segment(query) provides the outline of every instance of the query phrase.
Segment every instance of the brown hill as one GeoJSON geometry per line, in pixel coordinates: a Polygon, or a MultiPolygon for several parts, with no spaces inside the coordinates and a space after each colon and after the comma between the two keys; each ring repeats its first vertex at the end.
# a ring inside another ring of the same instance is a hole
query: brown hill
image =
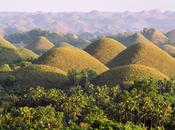
{"type": "Polygon", "coordinates": [[[119,42],[111,38],[103,38],[101,39],[100,39],[91,44],[87,47],[84,50],[90,54],[103,63],[106,64],[116,56],[122,51],[127,48],[119,42]]]}
{"type": "Polygon", "coordinates": [[[59,48],[54,48],[50,50],[44,54],[36,60],[35,59],[34,63],[39,64],[43,64],[56,67],[66,72],[67,72],[73,69],[79,71],[80,71],[87,68],[91,69],[97,72],[97,73],[101,73],[109,69],[103,64],[92,56],[86,52],[78,48],[74,47],[61,47],[59,48]]]}
{"type": "Polygon", "coordinates": [[[109,63],[108,66],[113,67],[114,67],[131,64],[140,64],[155,68],[161,72],[167,75],[168,76],[174,76],[175,74],[175,59],[172,57],[167,53],[153,44],[141,43],[140,44],[136,44],[126,49],[122,52],[109,63]]]}
{"type": "Polygon", "coordinates": [[[170,42],[175,43],[175,29],[173,30],[172,30],[165,35],[169,38],[169,40],[170,42]]]}
{"type": "Polygon", "coordinates": [[[161,48],[171,55],[171,56],[175,57],[175,47],[169,44],[166,44],[161,47],[161,48]]]}
{"type": "Polygon", "coordinates": [[[135,44],[138,43],[142,43],[143,42],[152,44],[153,43],[146,38],[140,33],[136,33],[132,35],[127,38],[125,42],[124,40],[124,42],[126,46],[130,46],[135,44]]]}
{"type": "Polygon", "coordinates": [[[157,29],[153,28],[149,29],[145,29],[143,32],[143,35],[148,39],[154,43],[158,45],[160,45],[168,42],[168,38],[161,32],[157,29]]]}
{"type": "Polygon", "coordinates": [[[36,40],[36,42],[28,46],[27,48],[37,53],[42,53],[52,48],[53,46],[54,48],[54,44],[49,41],[46,37],[41,36],[41,37],[38,38],[38,40],[36,40]]]}

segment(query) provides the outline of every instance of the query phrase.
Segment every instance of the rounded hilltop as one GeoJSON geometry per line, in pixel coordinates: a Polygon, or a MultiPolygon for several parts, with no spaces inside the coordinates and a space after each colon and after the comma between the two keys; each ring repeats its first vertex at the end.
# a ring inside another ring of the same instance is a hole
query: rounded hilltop
{"type": "Polygon", "coordinates": [[[119,42],[111,38],[102,38],[98,40],[86,47],[84,50],[90,54],[103,63],[106,64],[121,52],[125,49],[127,48],[119,42]]]}
{"type": "Polygon", "coordinates": [[[144,43],[140,43],[131,46],[126,49],[113,59],[109,62],[108,66],[110,67],[114,67],[131,64],[140,64],[148,66],[154,68],[167,75],[168,76],[174,76],[175,74],[175,59],[167,53],[153,44],[144,43]]]}
{"type": "Polygon", "coordinates": [[[39,54],[44,52],[52,48],[53,46],[54,48],[54,44],[47,39],[46,37],[40,36],[34,43],[27,46],[27,48],[37,53],[39,53],[39,54]]]}
{"type": "Polygon", "coordinates": [[[130,81],[139,80],[150,78],[152,78],[158,80],[168,79],[168,77],[157,70],[153,68],[147,66],[136,64],[132,64],[130,65],[125,65],[120,67],[116,67],[109,70],[103,73],[97,77],[96,76],[95,83],[95,84],[100,85],[106,85],[113,86],[121,83],[130,81]]]}
{"type": "Polygon", "coordinates": [[[130,46],[138,43],[144,43],[142,42],[151,44],[153,43],[146,38],[140,33],[136,33],[132,35],[127,38],[124,42],[126,46],[130,46]]]}
{"type": "Polygon", "coordinates": [[[38,64],[42,64],[56,67],[66,72],[68,72],[72,70],[75,70],[80,71],[87,68],[96,71],[97,73],[101,73],[109,69],[103,64],[92,56],[86,52],[78,48],[74,47],[61,47],[59,48],[54,48],[50,50],[44,54],[34,61],[34,63],[38,64]]]}

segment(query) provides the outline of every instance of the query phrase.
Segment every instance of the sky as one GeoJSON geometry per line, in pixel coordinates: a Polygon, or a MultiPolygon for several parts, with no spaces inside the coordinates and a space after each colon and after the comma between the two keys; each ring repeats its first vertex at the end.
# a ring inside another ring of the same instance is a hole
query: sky
{"type": "Polygon", "coordinates": [[[23,12],[34,12],[38,11],[47,12],[86,12],[94,10],[101,11],[113,12],[132,11],[140,11],[145,10],[158,9],[162,11],[167,11],[167,10],[171,11],[175,11],[175,0],[0,0],[0,11],[7,11],[12,12],[10,11],[23,12]]]}

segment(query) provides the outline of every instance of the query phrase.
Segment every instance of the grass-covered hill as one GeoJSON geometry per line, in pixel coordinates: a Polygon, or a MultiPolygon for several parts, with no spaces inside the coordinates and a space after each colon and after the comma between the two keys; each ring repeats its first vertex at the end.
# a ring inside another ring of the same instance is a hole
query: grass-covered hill
{"type": "Polygon", "coordinates": [[[54,48],[50,50],[41,56],[36,60],[35,59],[34,63],[39,64],[43,64],[56,67],[66,72],[67,72],[73,69],[79,71],[80,71],[87,68],[91,69],[97,72],[97,73],[101,73],[109,69],[103,64],[92,56],[86,52],[78,48],[74,47],[61,47],[59,48],[54,48]]]}
{"type": "Polygon", "coordinates": [[[116,67],[109,70],[103,73],[97,77],[96,76],[95,82],[96,84],[101,85],[106,85],[113,86],[121,83],[130,81],[139,80],[150,78],[156,79],[159,80],[168,79],[168,77],[157,70],[153,68],[147,66],[136,64],[130,64],[132,65],[127,65],[119,67],[116,67]]]}
{"type": "Polygon", "coordinates": [[[146,38],[140,33],[136,33],[132,35],[126,38],[127,39],[123,42],[126,46],[130,46],[137,43],[143,42],[148,43],[153,43],[146,38]]]}
{"type": "Polygon", "coordinates": [[[17,50],[19,54],[22,59],[23,60],[34,59],[38,58],[38,55],[32,51],[28,49],[24,48],[17,48],[17,50]]]}
{"type": "Polygon", "coordinates": [[[175,57],[175,47],[169,44],[166,44],[161,47],[161,48],[171,55],[171,56],[175,57]]]}
{"type": "Polygon", "coordinates": [[[156,46],[157,45],[152,44],[144,43],[141,43],[133,45],[126,49],[122,52],[119,55],[109,62],[108,66],[110,67],[114,67],[131,64],[140,64],[155,68],[161,72],[167,75],[168,76],[174,76],[175,74],[175,59],[166,52],[156,46]]]}
{"type": "Polygon", "coordinates": [[[168,37],[165,36],[162,32],[157,29],[153,28],[149,28],[151,29],[144,29],[143,32],[142,32],[145,37],[154,43],[158,45],[161,45],[168,42],[168,37]]]}
{"type": "Polygon", "coordinates": [[[16,83],[26,87],[34,87],[38,86],[49,87],[61,87],[62,83],[67,80],[66,73],[63,71],[57,68],[49,66],[43,65],[31,65],[26,67],[18,69],[10,74],[14,76],[15,76],[16,81],[15,81],[16,83]]]}
{"type": "Polygon", "coordinates": [[[45,52],[55,46],[54,45],[54,44],[50,42],[47,38],[42,36],[43,37],[39,37],[33,44],[31,44],[28,46],[26,47],[33,51],[40,54],[41,53],[45,52]]]}
{"type": "Polygon", "coordinates": [[[37,55],[31,51],[27,49],[23,48],[18,48],[14,46],[14,45],[3,38],[1,36],[0,41],[0,65],[5,64],[9,64],[14,63],[18,61],[23,60],[33,59],[37,58],[37,55]]]}
{"type": "Polygon", "coordinates": [[[90,54],[103,63],[106,64],[116,56],[122,51],[127,48],[119,42],[111,38],[102,38],[98,40],[91,44],[87,47],[84,50],[90,54]]]}
{"type": "Polygon", "coordinates": [[[168,38],[170,42],[175,43],[175,29],[174,29],[170,31],[165,35],[168,37],[168,38]]]}
{"type": "Polygon", "coordinates": [[[12,63],[21,59],[21,58],[18,52],[16,47],[14,45],[7,41],[3,38],[1,36],[0,41],[0,65],[7,63],[12,63]]]}

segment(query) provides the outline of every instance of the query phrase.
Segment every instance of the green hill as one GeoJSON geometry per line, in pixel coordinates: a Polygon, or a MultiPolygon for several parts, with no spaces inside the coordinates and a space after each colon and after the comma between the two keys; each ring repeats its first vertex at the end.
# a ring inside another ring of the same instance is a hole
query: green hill
{"type": "Polygon", "coordinates": [[[84,50],[90,54],[103,63],[106,64],[116,56],[122,51],[127,48],[119,42],[111,38],[103,38],[101,39],[100,39],[91,44],[87,47],[84,50]]]}
{"type": "Polygon", "coordinates": [[[114,67],[131,64],[140,64],[155,68],[161,72],[167,75],[168,76],[174,76],[175,74],[175,59],[172,57],[167,53],[153,44],[144,43],[141,43],[133,45],[132,46],[126,49],[122,52],[116,57],[112,60],[110,62],[108,65],[110,67],[114,67]]]}
{"type": "Polygon", "coordinates": [[[65,72],[61,70],[54,67],[43,65],[32,65],[27,67],[19,69],[12,73],[12,75],[14,75],[17,83],[23,86],[32,87],[40,86],[47,87],[61,87],[61,86],[66,79],[67,79],[66,74],[65,72]]]}
{"type": "Polygon", "coordinates": [[[50,50],[41,56],[36,60],[35,59],[34,63],[39,64],[43,64],[56,67],[66,72],[67,72],[73,69],[79,71],[80,71],[87,68],[91,69],[97,72],[97,73],[101,73],[109,69],[103,64],[92,56],[86,52],[78,48],[74,47],[61,47],[59,48],[54,48],[50,50]]]}
{"type": "Polygon", "coordinates": [[[127,65],[119,67],[113,68],[105,72],[100,75],[95,79],[95,83],[99,85],[106,85],[113,86],[119,84],[123,82],[126,82],[131,81],[144,79],[151,78],[160,80],[167,79],[168,79],[168,77],[157,70],[153,68],[142,65],[134,64],[130,64],[132,65],[127,65]]]}
{"type": "Polygon", "coordinates": [[[28,49],[24,48],[17,48],[17,50],[21,58],[24,60],[30,59],[34,59],[38,58],[38,55],[32,51],[28,49]]]}

